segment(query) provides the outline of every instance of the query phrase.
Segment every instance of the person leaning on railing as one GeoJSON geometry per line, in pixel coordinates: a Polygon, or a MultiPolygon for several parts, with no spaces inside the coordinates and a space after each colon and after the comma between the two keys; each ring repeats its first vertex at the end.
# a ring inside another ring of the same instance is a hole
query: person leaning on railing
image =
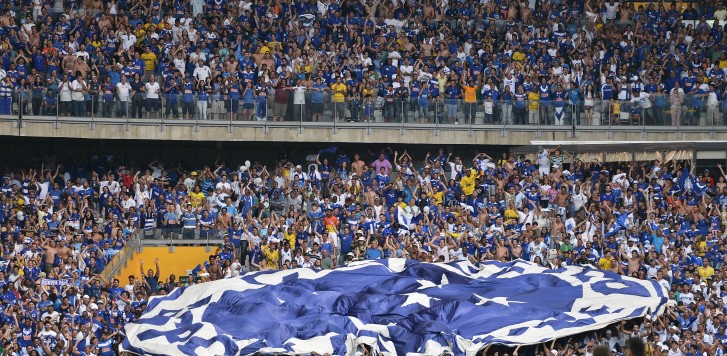
{"type": "Polygon", "coordinates": [[[670,108],[671,116],[671,125],[676,127],[680,125],[681,121],[682,105],[684,101],[684,90],[680,86],[679,82],[675,82],[673,87],[670,92],[669,97],[670,108]]]}
{"type": "Polygon", "coordinates": [[[0,115],[10,115],[12,112],[12,99],[14,87],[11,81],[11,77],[6,76],[0,83],[0,115]]]}
{"type": "Polygon", "coordinates": [[[711,126],[720,124],[719,111],[719,102],[718,97],[715,91],[714,85],[709,85],[709,90],[706,94],[705,107],[706,105],[706,124],[711,126]]]}

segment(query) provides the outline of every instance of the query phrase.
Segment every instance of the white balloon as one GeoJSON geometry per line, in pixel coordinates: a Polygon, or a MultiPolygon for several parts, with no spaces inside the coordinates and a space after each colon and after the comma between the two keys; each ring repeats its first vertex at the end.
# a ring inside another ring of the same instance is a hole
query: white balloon
{"type": "Polygon", "coordinates": [[[430,210],[429,206],[425,206],[424,208],[423,206],[423,210],[424,214],[429,214],[430,210]]]}
{"type": "Polygon", "coordinates": [[[255,178],[254,180],[254,184],[258,185],[262,184],[262,179],[258,177],[259,178],[255,178]]]}
{"type": "Polygon", "coordinates": [[[248,169],[249,168],[245,166],[241,166],[240,169],[241,172],[246,172],[248,169]]]}
{"type": "Polygon", "coordinates": [[[248,160],[245,161],[245,165],[248,169],[251,165],[251,162],[248,160]]]}

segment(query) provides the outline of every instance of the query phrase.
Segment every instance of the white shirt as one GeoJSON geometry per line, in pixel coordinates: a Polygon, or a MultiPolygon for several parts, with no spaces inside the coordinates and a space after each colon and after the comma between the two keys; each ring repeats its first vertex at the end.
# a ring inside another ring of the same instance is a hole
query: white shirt
{"type": "Polygon", "coordinates": [[[172,60],[177,70],[178,69],[184,77],[185,74],[186,66],[186,61],[185,63],[184,59],[178,59],[176,58],[172,60]]]}
{"type": "Polygon", "coordinates": [[[652,107],[651,102],[649,99],[649,94],[645,92],[639,92],[639,96],[638,97],[636,96],[632,97],[631,102],[633,103],[637,103],[644,109],[648,109],[652,107]]]}
{"type": "Polygon", "coordinates": [[[707,97],[707,106],[710,107],[715,108],[718,106],[719,102],[719,101],[715,92],[714,91],[710,91],[707,97]]]}
{"type": "Polygon", "coordinates": [[[195,17],[199,14],[203,13],[204,11],[205,0],[191,0],[190,3],[192,7],[193,15],[195,17]]]}
{"type": "Polygon", "coordinates": [[[532,242],[531,242],[528,248],[530,253],[531,253],[531,261],[534,261],[535,257],[540,256],[541,260],[545,260],[545,255],[547,248],[547,247],[543,241],[539,244],[534,241],[532,242]]]}
{"type": "Polygon", "coordinates": [[[580,210],[584,205],[587,201],[587,197],[581,192],[579,193],[574,193],[571,198],[572,203],[573,202],[574,206],[574,210],[580,210]]]}
{"type": "Polygon", "coordinates": [[[211,72],[210,68],[206,65],[202,65],[204,66],[199,66],[195,68],[193,75],[198,81],[203,81],[210,77],[211,73],[211,72]]]}
{"type": "Polygon", "coordinates": [[[60,97],[60,101],[70,101],[72,100],[71,95],[72,97],[72,83],[64,81],[59,85],[60,97]]]}
{"type": "Polygon", "coordinates": [[[71,89],[73,90],[72,95],[72,99],[75,101],[83,101],[84,99],[84,95],[83,91],[78,91],[76,90],[81,90],[84,88],[84,84],[83,84],[78,80],[74,80],[71,85],[71,89]]]}
{"type": "Polygon", "coordinates": [[[515,91],[515,87],[516,81],[514,77],[510,78],[511,79],[505,78],[503,80],[503,85],[506,86],[510,87],[510,90],[513,94],[515,91]]]}
{"type": "Polygon", "coordinates": [[[156,82],[149,82],[145,84],[146,96],[146,97],[151,99],[155,99],[159,98],[160,85],[156,82]]]}
{"type": "Polygon", "coordinates": [[[122,45],[125,51],[132,47],[136,44],[137,40],[136,36],[132,33],[128,33],[130,34],[123,34],[121,37],[122,41],[122,45]]]}
{"type": "Polygon", "coordinates": [[[609,2],[604,3],[604,4],[606,8],[606,19],[615,19],[617,10],[618,10],[619,4],[618,2],[614,2],[612,6],[609,2]]]}
{"type": "Polygon", "coordinates": [[[294,93],[294,98],[293,103],[296,104],[305,104],[305,93],[306,87],[300,86],[296,86],[298,87],[293,87],[294,93]]]}
{"type": "Polygon", "coordinates": [[[124,101],[128,101],[130,95],[131,87],[129,83],[123,83],[119,82],[116,86],[118,94],[119,100],[123,102],[124,101]]]}

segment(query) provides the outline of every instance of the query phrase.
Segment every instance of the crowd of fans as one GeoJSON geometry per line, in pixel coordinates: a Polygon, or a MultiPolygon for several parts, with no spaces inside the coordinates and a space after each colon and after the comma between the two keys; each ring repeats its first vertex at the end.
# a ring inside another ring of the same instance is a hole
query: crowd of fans
{"type": "MultiPolygon", "coordinates": [[[[443,151],[414,159],[406,152],[384,151],[366,158],[326,152],[297,166],[284,158],[271,166],[258,162],[234,167],[218,162],[207,169],[168,167],[153,161],[148,170],[98,159],[93,167],[68,167],[51,160],[28,169],[5,168],[0,187],[0,220],[3,251],[0,263],[2,354],[113,355],[124,324],[140,315],[150,295],[167,293],[176,286],[235,276],[246,271],[291,268],[335,268],[354,260],[399,257],[433,261],[523,258],[555,268],[563,264],[586,264],[639,278],[653,278],[666,287],[679,305],[657,320],[638,321],[556,345],[562,353],[585,354],[603,340],[620,353],[628,336],[644,337],[652,355],[724,355],[725,326],[723,294],[727,189],[721,165],[701,172],[687,162],[651,162],[641,165],[574,161],[558,150],[542,150],[533,162],[509,155],[497,160],[484,154],[459,158],[443,151]],[[158,265],[123,283],[100,275],[106,264],[133,237],[194,239],[220,236],[226,243],[187,278],[161,277],[158,265]]],[[[26,114],[158,118],[321,120],[324,111],[339,120],[372,121],[379,109],[385,121],[467,122],[483,112],[484,122],[568,124],[600,118],[600,122],[687,125],[724,124],[727,113],[727,38],[724,25],[727,10],[722,2],[632,4],[610,1],[329,1],[171,1],[99,0],[83,1],[8,1],[0,9],[0,116],[22,111],[26,114]]]]}
{"type": "Polygon", "coordinates": [[[111,157],[95,157],[86,165],[65,166],[51,156],[36,160],[37,167],[26,169],[5,167],[0,188],[0,218],[3,252],[0,266],[3,354],[113,354],[124,324],[140,316],[150,296],[167,294],[176,287],[236,276],[249,271],[300,268],[331,269],[359,260],[397,257],[433,262],[525,259],[551,268],[580,264],[642,279],[653,279],[666,288],[678,305],[655,320],[643,319],[560,342],[554,346],[559,352],[589,355],[588,349],[603,340],[620,352],[627,337],[642,337],[655,355],[722,355],[725,347],[725,227],[727,223],[727,184],[722,165],[699,171],[688,162],[601,163],[597,161],[583,162],[557,148],[541,149],[532,160],[507,153],[496,159],[484,153],[464,158],[442,150],[417,157],[387,148],[374,152],[350,153],[327,147],[296,165],[283,151],[274,164],[247,161],[233,167],[222,160],[201,168],[185,167],[179,163],[153,161],[145,167],[124,164],[111,157]],[[187,276],[162,275],[158,263],[142,264],[139,276],[129,276],[128,285],[100,274],[111,259],[131,238],[191,240],[220,238],[224,243],[187,276]]]}
{"type": "Polygon", "coordinates": [[[328,120],[410,122],[532,124],[586,124],[723,125],[727,114],[726,70],[727,64],[726,7],[720,0],[679,3],[651,2],[637,5],[609,0],[568,1],[562,0],[495,1],[401,0],[288,1],[206,0],[145,1],[135,0],[31,0],[5,1],[0,18],[0,114],[16,113],[69,116],[251,120],[328,120]]]}

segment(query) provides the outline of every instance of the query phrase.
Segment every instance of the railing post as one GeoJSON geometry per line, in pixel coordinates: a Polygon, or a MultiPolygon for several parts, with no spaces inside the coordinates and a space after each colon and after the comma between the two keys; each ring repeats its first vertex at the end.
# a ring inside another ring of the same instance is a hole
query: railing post
{"type": "Polygon", "coordinates": [[[92,94],[91,97],[91,120],[90,129],[93,130],[95,129],[95,117],[94,104],[95,94],[92,94]]]}
{"type": "Polygon", "coordinates": [[[401,120],[400,130],[400,134],[403,135],[405,134],[405,130],[404,125],[405,124],[404,119],[404,111],[403,113],[404,107],[404,103],[403,101],[399,99],[400,104],[399,117],[400,122],[401,120]]]}
{"type": "Polygon", "coordinates": [[[59,118],[60,98],[60,90],[56,95],[56,112],[55,123],[55,127],[57,130],[60,126],[59,118]]]}
{"type": "MultiPolygon", "coordinates": [[[[22,128],[23,112],[22,108],[22,104],[20,104],[19,105],[18,116],[18,128],[19,130],[22,128]]],[[[19,102],[20,103],[23,101],[19,101],[19,102]]]]}
{"type": "Polygon", "coordinates": [[[231,133],[234,131],[232,123],[232,115],[234,114],[232,111],[232,98],[233,97],[229,96],[227,97],[228,105],[221,111],[224,111],[228,118],[228,132],[231,133]],[[229,107],[229,112],[228,110],[229,107]]]}

